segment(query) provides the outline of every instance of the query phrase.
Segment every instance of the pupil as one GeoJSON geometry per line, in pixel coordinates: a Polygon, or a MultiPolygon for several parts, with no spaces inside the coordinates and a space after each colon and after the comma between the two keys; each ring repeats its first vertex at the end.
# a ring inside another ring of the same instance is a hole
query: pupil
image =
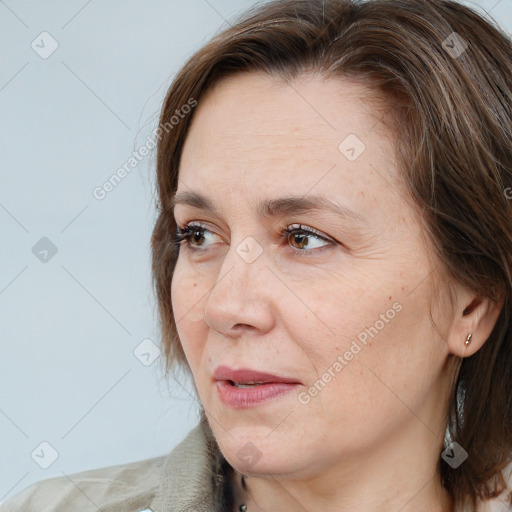
{"type": "Polygon", "coordinates": [[[303,248],[307,246],[307,244],[308,240],[306,235],[295,234],[294,237],[296,242],[298,241],[297,245],[301,248],[303,248]]]}
{"type": "Polygon", "coordinates": [[[203,237],[203,233],[200,231],[195,231],[193,234],[194,241],[196,242],[200,242],[202,237],[203,237]]]}

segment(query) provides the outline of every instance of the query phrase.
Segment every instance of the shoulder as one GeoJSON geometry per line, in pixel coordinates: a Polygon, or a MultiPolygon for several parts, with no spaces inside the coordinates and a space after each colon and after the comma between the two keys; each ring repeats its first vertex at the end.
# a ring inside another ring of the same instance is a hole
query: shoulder
{"type": "Polygon", "coordinates": [[[177,510],[211,510],[219,508],[222,492],[220,473],[224,459],[205,418],[200,423],[167,455],[135,462],[80,472],[47,479],[33,484],[0,505],[0,512],[131,512],[177,510]]]}
{"type": "Polygon", "coordinates": [[[99,512],[138,512],[147,508],[153,499],[160,483],[160,473],[166,457],[162,456],[155,458],[124,464],[95,469],[48,479],[34,483],[5,502],[0,507],[0,512],[62,512],[72,510],[99,512]]]}

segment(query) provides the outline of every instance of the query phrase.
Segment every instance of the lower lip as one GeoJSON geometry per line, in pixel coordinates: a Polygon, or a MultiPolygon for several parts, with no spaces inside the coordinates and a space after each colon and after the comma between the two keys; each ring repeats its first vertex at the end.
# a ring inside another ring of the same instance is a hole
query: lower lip
{"type": "Polygon", "coordinates": [[[232,385],[227,381],[217,381],[217,387],[220,398],[223,403],[231,407],[236,409],[253,407],[264,402],[275,399],[286,394],[300,385],[296,383],[269,383],[253,386],[249,388],[239,388],[232,385]]]}

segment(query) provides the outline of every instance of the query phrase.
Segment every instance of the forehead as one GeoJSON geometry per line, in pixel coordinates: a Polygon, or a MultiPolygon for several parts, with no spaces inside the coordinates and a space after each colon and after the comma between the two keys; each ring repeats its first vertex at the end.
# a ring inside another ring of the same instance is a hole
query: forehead
{"type": "Polygon", "coordinates": [[[309,75],[300,76],[292,83],[261,73],[240,73],[222,80],[204,95],[199,102],[186,138],[181,157],[179,176],[182,181],[178,188],[190,187],[195,189],[199,186],[207,193],[209,186],[222,186],[238,193],[267,196],[269,191],[276,188],[284,192],[306,193],[314,187],[316,192],[351,192],[354,200],[356,192],[365,190],[370,197],[374,188],[385,184],[372,168],[377,165],[381,174],[394,175],[394,152],[387,128],[381,121],[386,114],[383,102],[366,87],[353,81],[309,75]]]}
{"type": "Polygon", "coordinates": [[[274,139],[281,145],[287,142],[297,146],[317,146],[322,143],[336,148],[343,134],[354,133],[362,137],[370,131],[384,135],[377,125],[384,115],[385,103],[371,90],[359,83],[345,79],[323,77],[317,74],[303,74],[292,82],[286,82],[281,78],[258,72],[235,74],[222,80],[205,93],[199,102],[186,140],[195,139],[194,135],[201,135],[199,142],[205,149],[221,140],[227,145],[243,140],[245,145],[258,144],[274,139]]]}

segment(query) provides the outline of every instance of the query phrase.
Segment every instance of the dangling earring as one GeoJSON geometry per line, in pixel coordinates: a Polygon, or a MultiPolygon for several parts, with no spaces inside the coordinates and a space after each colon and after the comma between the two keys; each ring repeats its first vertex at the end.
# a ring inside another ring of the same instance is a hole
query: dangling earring
{"type": "Polygon", "coordinates": [[[465,347],[467,348],[471,342],[472,334],[473,333],[469,333],[464,343],[465,347]]]}

